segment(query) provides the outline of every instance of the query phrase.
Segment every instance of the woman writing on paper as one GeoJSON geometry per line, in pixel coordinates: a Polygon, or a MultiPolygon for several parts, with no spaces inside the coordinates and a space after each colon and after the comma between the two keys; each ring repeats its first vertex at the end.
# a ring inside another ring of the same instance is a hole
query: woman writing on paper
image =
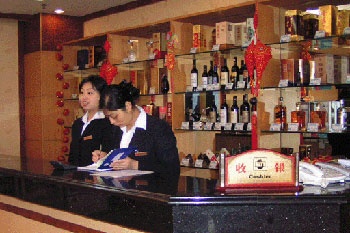
{"type": "MultiPolygon", "coordinates": [[[[111,166],[116,170],[129,169],[148,170],[165,174],[179,176],[180,164],[176,143],[176,139],[168,123],[155,117],[149,115],[140,107],[134,103],[139,97],[140,93],[139,89],[135,88],[131,83],[122,82],[118,85],[110,85],[103,92],[101,105],[103,106],[105,116],[109,119],[112,125],[117,126],[114,128],[115,148],[122,148],[135,147],[139,151],[135,155],[131,155],[125,159],[120,160],[113,162],[111,166]]],[[[93,154],[93,161],[97,161],[101,156],[97,150],[93,154]]]]}
{"type": "Polygon", "coordinates": [[[72,140],[71,140],[69,156],[68,160],[70,164],[78,166],[86,166],[92,164],[92,152],[95,150],[101,150],[104,155],[112,149],[112,126],[107,118],[106,119],[99,107],[102,90],[108,85],[105,80],[99,76],[89,76],[81,81],[79,85],[79,102],[85,113],[84,116],[75,120],[72,126],[72,140]]]}

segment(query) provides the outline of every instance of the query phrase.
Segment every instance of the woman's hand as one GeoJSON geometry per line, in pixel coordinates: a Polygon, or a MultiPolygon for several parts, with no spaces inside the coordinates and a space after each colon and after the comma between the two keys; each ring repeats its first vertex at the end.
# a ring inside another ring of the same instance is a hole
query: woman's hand
{"type": "Polygon", "coordinates": [[[138,168],[138,161],[132,159],[128,157],[127,158],[115,161],[111,164],[111,166],[113,169],[114,170],[127,170],[125,169],[137,170],[138,168]]]}
{"type": "Polygon", "coordinates": [[[92,161],[95,163],[99,160],[107,155],[107,153],[100,150],[96,150],[92,152],[92,161]]]}

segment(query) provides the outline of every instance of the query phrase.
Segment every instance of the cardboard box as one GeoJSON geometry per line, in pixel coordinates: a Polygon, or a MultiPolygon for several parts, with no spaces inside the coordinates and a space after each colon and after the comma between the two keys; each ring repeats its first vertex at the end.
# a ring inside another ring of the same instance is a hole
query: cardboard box
{"type": "Polygon", "coordinates": [[[314,56],[315,66],[315,74],[316,78],[321,78],[321,83],[329,83],[333,84],[334,82],[334,59],[333,55],[327,54],[317,54],[314,56]]]}
{"type": "Polygon", "coordinates": [[[207,46],[206,36],[206,28],[202,25],[193,25],[193,43],[192,47],[201,50],[205,50],[207,46]]]}
{"type": "Polygon", "coordinates": [[[314,14],[306,13],[307,14],[303,14],[302,18],[303,30],[303,35],[305,39],[313,39],[317,30],[318,30],[319,26],[319,20],[318,15],[314,14]]]}
{"type": "Polygon", "coordinates": [[[234,28],[235,42],[234,46],[242,46],[247,39],[247,28],[246,23],[236,23],[235,25],[234,23],[234,28]]]}
{"type": "Polygon", "coordinates": [[[295,83],[298,70],[298,62],[293,59],[281,59],[281,68],[282,72],[281,77],[282,80],[288,80],[288,84],[289,86],[293,86],[295,83]]]}
{"type": "Polygon", "coordinates": [[[340,10],[342,11],[337,11],[336,24],[336,35],[341,36],[339,35],[343,35],[345,27],[349,27],[350,19],[350,11],[348,10],[340,10]]]}
{"type": "Polygon", "coordinates": [[[216,23],[216,44],[236,44],[235,38],[235,29],[234,24],[226,21],[224,22],[216,23]]]}
{"type": "Polygon", "coordinates": [[[337,124],[337,110],[340,106],[340,102],[338,101],[329,101],[328,108],[328,130],[330,131],[332,130],[332,126],[333,124],[337,124]]]}
{"type": "Polygon", "coordinates": [[[254,18],[247,18],[246,23],[246,29],[247,33],[246,40],[243,44],[243,46],[248,46],[254,38],[255,33],[254,26],[254,18]]]}
{"type": "Polygon", "coordinates": [[[325,31],[327,36],[335,35],[336,33],[336,23],[337,11],[337,7],[332,5],[327,5],[323,6],[320,6],[319,9],[320,13],[319,18],[319,31],[325,31]]]}
{"type": "Polygon", "coordinates": [[[350,83],[349,66],[349,57],[343,56],[334,56],[334,82],[343,84],[350,83]]]}
{"type": "Polygon", "coordinates": [[[172,125],[172,114],[173,116],[172,109],[173,111],[172,106],[172,102],[167,102],[166,107],[167,108],[166,111],[166,120],[171,127],[172,125]]]}
{"type": "Polygon", "coordinates": [[[298,35],[304,35],[303,28],[303,24],[302,11],[298,10],[287,10],[285,13],[285,34],[290,34],[291,36],[298,35]]]}
{"type": "Polygon", "coordinates": [[[166,51],[167,49],[166,33],[154,33],[152,34],[153,46],[154,48],[159,50],[160,51],[166,51]]]}

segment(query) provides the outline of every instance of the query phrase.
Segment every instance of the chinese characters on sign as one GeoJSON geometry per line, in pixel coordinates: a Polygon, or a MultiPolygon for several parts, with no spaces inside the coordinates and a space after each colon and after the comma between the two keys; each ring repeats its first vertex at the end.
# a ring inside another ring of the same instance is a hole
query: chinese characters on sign
{"type": "Polygon", "coordinates": [[[225,187],[253,187],[260,186],[258,187],[283,186],[296,186],[296,161],[294,156],[286,156],[277,152],[266,150],[252,150],[236,156],[227,157],[225,163],[225,187]]]}

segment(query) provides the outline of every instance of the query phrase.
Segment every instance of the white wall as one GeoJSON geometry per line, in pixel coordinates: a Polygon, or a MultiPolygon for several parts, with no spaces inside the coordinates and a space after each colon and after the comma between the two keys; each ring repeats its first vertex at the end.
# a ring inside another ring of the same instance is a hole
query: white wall
{"type": "Polygon", "coordinates": [[[0,154],[20,156],[20,135],[19,112],[19,98],[18,79],[19,81],[18,68],[18,21],[11,19],[0,19],[0,102],[0,154]]]}

